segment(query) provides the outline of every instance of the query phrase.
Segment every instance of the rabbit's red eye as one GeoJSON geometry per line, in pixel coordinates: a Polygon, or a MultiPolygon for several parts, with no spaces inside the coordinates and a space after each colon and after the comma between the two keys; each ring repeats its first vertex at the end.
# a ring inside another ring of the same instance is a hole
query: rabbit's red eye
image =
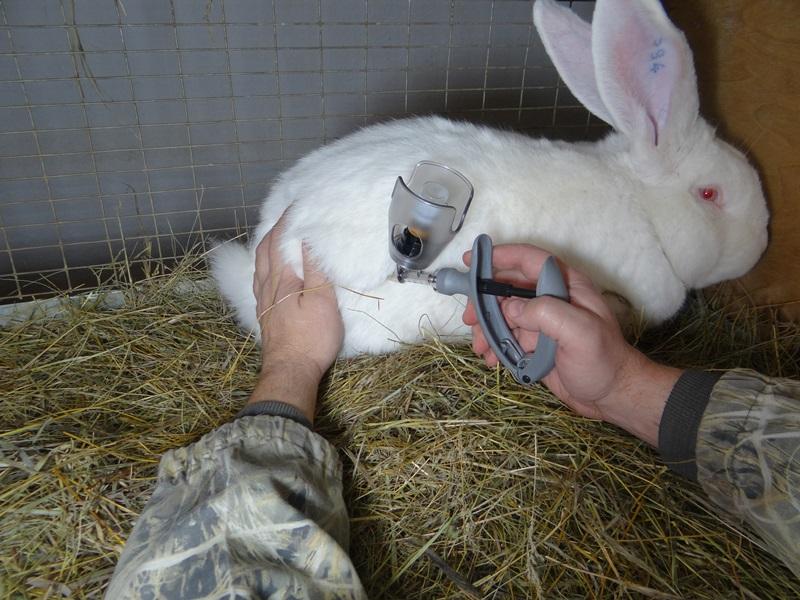
{"type": "Polygon", "coordinates": [[[717,199],[718,195],[717,189],[713,187],[706,187],[700,189],[700,195],[702,199],[710,202],[714,202],[717,199]]]}

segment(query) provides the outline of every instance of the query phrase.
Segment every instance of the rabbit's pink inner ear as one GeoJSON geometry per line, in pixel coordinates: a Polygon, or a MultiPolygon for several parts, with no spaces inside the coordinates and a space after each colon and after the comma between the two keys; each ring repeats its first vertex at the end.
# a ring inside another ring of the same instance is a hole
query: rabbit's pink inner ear
{"type": "Polygon", "coordinates": [[[595,115],[610,124],[614,125],[611,116],[606,108],[600,95],[595,77],[595,67],[592,55],[592,32],[590,24],[584,21],[568,8],[557,4],[551,0],[537,0],[534,6],[534,22],[547,52],[557,69],[560,75],[575,97],[595,115]]]}
{"type": "Polygon", "coordinates": [[[670,22],[657,0],[600,0],[595,11],[592,40],[600,93],[619,130],[628,135],[656,145],[695,119],[698,111],[696,84],[691,54],[683,35],[670,22]]]}

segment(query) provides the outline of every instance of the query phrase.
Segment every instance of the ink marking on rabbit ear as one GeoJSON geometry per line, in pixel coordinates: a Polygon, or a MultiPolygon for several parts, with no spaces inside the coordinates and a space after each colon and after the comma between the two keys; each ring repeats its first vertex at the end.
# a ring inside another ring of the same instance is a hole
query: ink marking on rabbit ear
{"type": "Polygon", "coordinates": [[[671,142],[684,136],[696,116],[697,108],[696,89],[690,51],[681,33],[669,20],[659,0],[598,0],[592,25],[592,53],[595,60],[598,90],[617,130],[630,138],[638,147],[649,149],[655,144],[669,150],[672,146],[671,142]]]}
{"type": "Polygon", "coordinates": [[[663,47],[663,38],[659,37],[654,41],[652,46],[656,49],[652,51],[651,50],[649,58],[650,62],[649,71],[654,74],[658,74],[660,70],[666,67],[665,63],[660,61],[664,59],[667,53],[666,49],[663,47]]]}
{"type": "MultiPolygon", "coordinates": [[[[648,60],[648,71],[654,76],[658,76],[668,65],[668,52],[664,43],[663,37],[658,37],[653,41],[648,60]]],[[[659,132],[668,118],[668,111],[666,106],[662,106],[658,109],[656,114],[650,117],[651,124],[653,129],[654,143],[655,147],[659,145],[659,132]]]]}

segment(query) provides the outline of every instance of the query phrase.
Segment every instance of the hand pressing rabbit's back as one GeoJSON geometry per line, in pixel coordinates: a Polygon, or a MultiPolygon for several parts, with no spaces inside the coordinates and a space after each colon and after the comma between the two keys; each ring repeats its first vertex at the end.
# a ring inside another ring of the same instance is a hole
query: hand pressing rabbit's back
{"type": "Polygon", "coordinates": [[[429,331],[446,337],[469,334],[461,321],[462,299],[439,295],[429,288],[390,280],[396,268],[388,253],[388,208],[396,177],[408,177],[419,160],[436,161],[459,171],[474,185],[475,195],[461,231],[430,267],[461,266],[461,256],[479,233],[489,233],[495,244],[521,242],[537,244],[590,275],[599,288],[622,296],[652,325],[671,317],[682,305],[687,291],[742,275],[754,265],[766,246],[768,213],[758,177],[741,153],[715,137],[713,129],[700,117],[692,57],[683,35],[669,21],[657,0],[598,0],[592,26],[551,0],[536,0],[533,20],[564,82],[589,110],[616,129],[597,144],[555,142],[435,117],[402,120],[366,128],[307,155],[279,178],[265,202],[250,248],[230,242],[214,249],[212,269],[222,292],[245,329],[258,330],[252,286],[255,245],[288,208],[281,250],[300,274],[302,240],[335,286],[346,330],[343,355],[394,350],[398,342],[417,343],[429,331]]]}

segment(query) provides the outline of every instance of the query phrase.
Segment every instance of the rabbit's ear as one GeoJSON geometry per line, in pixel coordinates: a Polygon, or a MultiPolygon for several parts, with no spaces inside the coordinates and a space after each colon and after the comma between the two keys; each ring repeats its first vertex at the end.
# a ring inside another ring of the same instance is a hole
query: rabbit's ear
{"type": "Polygon", "coordinates": [[[612,118],[606,108],[600,95],[595,77],[595,67],[592,56],[592,27],[568,8],[557,4],[554,0],[536,0],[533,10],[534,22],[547,52],[562,78],[577,99],[595,115],[610,124],[614,125],[612,118]]]}
{"type": "Polygon", "coordinates": [[[592,48],[599,93],[616,129],[625,134],[635,143],[659,147],[676,142],[686,133],[698,117],[699,103],[692,54],[684,36],[669,20],[658,0],[598,0],[594,15],[592,29],[592,48]]]}

